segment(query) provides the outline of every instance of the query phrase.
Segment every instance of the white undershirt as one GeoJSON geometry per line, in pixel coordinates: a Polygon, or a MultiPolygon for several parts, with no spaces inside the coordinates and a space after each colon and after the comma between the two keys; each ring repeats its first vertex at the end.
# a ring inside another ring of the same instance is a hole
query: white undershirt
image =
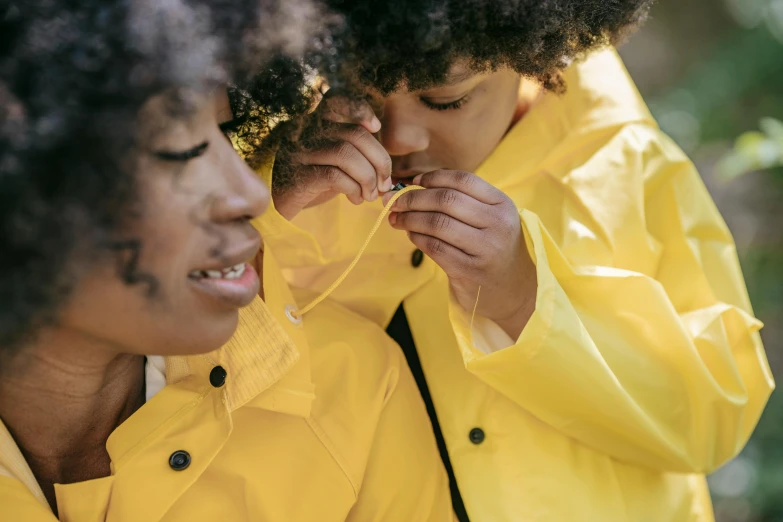
{"type": "Polygon", "coordinates": [[[165,372],[165,358],[162,356],[147,356],[145,369],[146,389],[146,401],[148,401],[161,390],[164,388],[167,383],[165,372]]]}

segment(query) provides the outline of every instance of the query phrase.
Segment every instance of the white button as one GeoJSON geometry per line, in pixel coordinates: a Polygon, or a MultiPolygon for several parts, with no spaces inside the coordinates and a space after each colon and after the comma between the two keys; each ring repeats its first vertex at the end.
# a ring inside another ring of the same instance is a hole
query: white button
{"type": "Polygon", "coordinates": [[[302,324],[302,317],[295,314],[297,307],[293,305],[287,305],[285,308],[285,314],[291,323],[298,325],[302,324]]]}

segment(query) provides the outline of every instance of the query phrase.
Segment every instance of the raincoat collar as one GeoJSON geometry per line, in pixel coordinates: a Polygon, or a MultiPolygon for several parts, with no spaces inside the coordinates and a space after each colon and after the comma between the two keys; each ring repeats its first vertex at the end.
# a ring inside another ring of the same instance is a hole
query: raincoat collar
{"type": "MultiPolygon", "coordinates": [[[[145,473],[150,474],[149,463],[164,461],[173,448],[197,448],[198,456],[189,467],[189,477],[198,477],[224,445],[232,430],[231,412],[242,406],[255,407],[302,417],[308,417],[314,396],[310,372],[309,350],[302,326],[288,320],[285,311],[294,300],[271,253],[264,254],[264,286],[266,302],[258,298],[249,306],[240,311],[239,326],[231,340],[218,350],[206,355],[166,358],[167,386],[114,431],[106,443],[112,464],[112,475],[74,484],[55,486],[62,520],[76,519],[86,522],[96,516],[101,520],[111,520],[110,496],[117,481],[139,481],[123,491],[134,491],[133,497],[122,502],[136,502],[135,510],[149,511],[138,519],[155,519],[169,508],[167,504],[145,502],[145,495],[160,496],[158,492],[167,491],[173,503],[191,482],[165,468],[156,471],[156,480],[144,480],[145,473]],[[228,373],[224,385],[216,389],[209,381],[210,372],[219,365],[228,373]],[[105,510],[95,510],[95,505],[106,506],[105,510]]],[[[32,472],[8,430],[0,420],[0,476],[19,480],[38,501],[48,509],[48,504],[32,472]]]]}
{"type": "Polygon", "coordinates": [[[567,162],[582,149],[610,136],[627,124],[637,122],[656,127],[656,123],[633,82],[628,81],[628,72],[614,47],[590,55],[589,59],[572,65],[565,73],[566,90],[564,94],[547,93],[511,128],[498,146],[477,170],[476,174],[503,191],[511,184],[518,184],[521,177],[549,169],[554,169],[562,163],[567,162]],[[515,157],[513,173],[508,171],[509,157],[515,157]],[[532,145],[521,149],[519,145],[525,143],[532,145]]]}
{"type": "Polygon", "coordinates": [[[238,328],[229,342],[218,350],[202,356],[170,357],[166,359],[167,384],[173,384],[194,373],[209,375],[215,366],[222,366],[227,372],[225,388],[227,404],[231,411],[250,403],[255,406],[305,417],[309,415],[310,405],[314,397],[310,374],[309,349],[302,324],[290,319],[285,311],[297,305],[271,252],[267,248],[263,260],[263,280],[265,299],[257,298],[247,307],[240,310],[238,328]],[[274,398],[261,396],[269,390],[274,398]],[[287,400],[281,400],[281,394],[286,395],[287,400]]]}

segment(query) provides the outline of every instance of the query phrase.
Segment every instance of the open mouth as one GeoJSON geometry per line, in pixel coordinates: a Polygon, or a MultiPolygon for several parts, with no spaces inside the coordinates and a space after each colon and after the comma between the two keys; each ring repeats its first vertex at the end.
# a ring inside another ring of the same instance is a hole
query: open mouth
{"type": "Polygon", "coordinates": [[[220,270],[194,270],[189,274],[189,278],[198,280],[203,279],[214,279],[235,280],[241,278],[247,268],[248,264],[243,262],[220,270]]]}
{"type": "Polygon", "coordinates": [[[258,294],[260,286],[259,276],[251,265],[247,263],[241,263],[218,270],[196,270],[190,273],[188,278],[196,290],[227,305],[232,308],[238,308],[248,305],[258,294]]]}
{"type": "Polygon", "coordinates": [[[261,282],[254,266],[246,261],[253,260],[257,254],[261,245],[261,237],[255,232],[245,241],[236,245],[238,247],[225,252],[217,264],[204,264],[202,268],[193,270],[188,273],[187,279],[194,290],[204,296],[225,306],[236,309],[250,304],[258,294],[261,282]],[[219,266],[224,263],[228,266],[219,266]]]}

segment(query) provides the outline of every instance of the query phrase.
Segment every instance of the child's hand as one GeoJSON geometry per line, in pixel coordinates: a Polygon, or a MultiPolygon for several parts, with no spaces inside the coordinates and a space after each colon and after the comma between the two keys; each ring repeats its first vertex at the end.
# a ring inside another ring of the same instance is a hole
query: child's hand
{"type": "Polygon", "coordinates": [[[286,179],[282,182],[273,184],[273,195],[275,206],[280,214],[290,220],[305,208],[322,203],[342,193],[354,204],[376,200],[380,192],[387,192],[391,187],[391,158],[373,134],[380,130],[381,124],[367,101],[354,101],[338,96],[327,96],[309,118],[300,141],[282,145],[276,157],[274,176],[286,179]]]}
{"type": "MultiPolygon", "coordinates": [[[[451,290],[462,307],[469,311],[473,311],[479,287],[481,291],[477,313],[496,322],[514,339],[518,337],[534,311],[537,288],[535,266],[528,253],[517,208],[509,197],[474,174],[458,171],[439,170],[418,176],[413,183],[429,189],[407,192],[395,202],[388,220],[394,228],[407,231],[411,241],[445,270],[449,278],[451,290]]],[[[384,196],[385,202],[393,195],[384,196]]]]}

